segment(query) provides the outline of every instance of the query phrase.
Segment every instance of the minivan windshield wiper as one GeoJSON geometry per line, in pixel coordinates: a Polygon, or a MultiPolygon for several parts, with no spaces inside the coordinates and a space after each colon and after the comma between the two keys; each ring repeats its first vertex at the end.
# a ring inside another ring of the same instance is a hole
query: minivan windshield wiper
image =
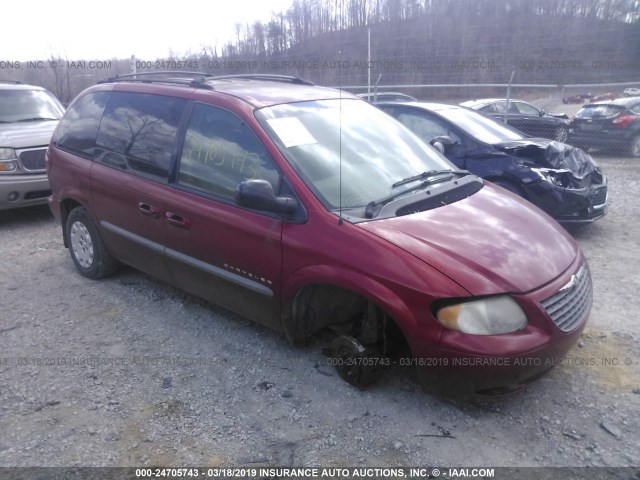
{"type": "Polygon", "coordinates": [[[455,175],[464,176],[468,174],[468,171],[456,171],[450,169],[446,170],[429,170],[413,176],[405,178],[393,184],[391,188],[395,188],[402,185],[434,176],[447,174],[451,175],[455,175]]]}
{"type": "Polygon", "coordinates": [[[435,184],[449,181],[455,176],[465,176],[470,173],[467,171],[440,170],[438,171],[432,170],[421,174],[406,178],[392,185],[393,188],[415,181],[422,179],[426,179],[417,185],[389,195],[379,200],[369,202],[365,209],[365,218],[373,218],[377,207],[384,205],[397,198],[403,195],[429,186],[435,184]]]}

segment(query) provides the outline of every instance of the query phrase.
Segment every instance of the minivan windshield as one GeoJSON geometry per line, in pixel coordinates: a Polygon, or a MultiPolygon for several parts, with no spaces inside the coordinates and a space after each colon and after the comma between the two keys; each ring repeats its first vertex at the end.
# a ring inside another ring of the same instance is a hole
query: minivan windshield
{"type": "Polygon", "coordinates": [[[498,121],[477,112],[465,108],[453,107],[439,110],[438,109],[437,113],[464,131],[469,135],[474,138],[488,144],[494,144],[526,138],[524,134],[498,121]]]}
{"type": "Polygon", "coordinates": [[[9,90],[0,90],[0,123],[27,122],[31,121],[54,120],[58,120],[62,117],[63,109],[57,100],[45,90],[33,90],[11,89],[9,90]]]}
{"type": "Polygon", "coordinates": [[[356,99],[333,99],[284,104],[262,108],[256,112],[256,116],[297,173],[328,210],[365,208],[368,204],[418,188],[422,172],[449,170],[458,171],[456,167],[432,147],[424,143],[396,120],[364,101],[356,99]]]}

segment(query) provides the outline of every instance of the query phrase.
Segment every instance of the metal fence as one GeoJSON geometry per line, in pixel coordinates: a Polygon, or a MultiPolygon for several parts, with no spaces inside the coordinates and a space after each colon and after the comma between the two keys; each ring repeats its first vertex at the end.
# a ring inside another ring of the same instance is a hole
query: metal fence
{"type": "MultiPolygon", "coordinates": [[[[396,74],[361,75],[364,80],[374,84],[335,84],[339,77],[331,66],[299,70],[290,65],[257,64],[252,66],[203,65],[199,62],[197,68],[216,74],[270,73],[303,76],[319,85],[328,85],[358,94],[367,94],[371,100],[377,93],[398,92],[423,101],[457,104],[474,100],[472,107],[531,136],[555,139],[588,149],[595,155],[608,155],[640,157],[640,97],[636,103],[631,95],[640,95],[640,82],[565,84],[503,83],[436,83],[433,75],[434,83],[402,83],[401,78],[408,80],[406,69],[396,74]],[[489,98],[497,100],[493,102],[482,101],[489,98]]],[[[165,66],[133,58],[103,62],[81,62],[83,67],[62,59],[8,66],[3,71],[5,78],[43,86],[56,94],[65,105],[69,104],[76,94],[100,80],[134,71],[143,72],[156,71],[165,66]]],[[[186,72],[193,66],[185,61],[176,61],[186,72]]],[[[348,72],[355,70],[351,62],[348,72]]]]}
{"type": "Polygon", "coordinates": [[[526,136],[552,139],[583,148],[596,156],[603,155],[623,156],[633,158],[640,158],[640,82],[552,85],[522,84],[467,84],[449,85],[403,84],[381,85],[372,87],[365,85],[347,85],[340,88],[359,94],[373,102],[380,100],[406,101],[412,98],[422,101],[451,104],[461,104],[481,112],[520,131],[526,136]]]}

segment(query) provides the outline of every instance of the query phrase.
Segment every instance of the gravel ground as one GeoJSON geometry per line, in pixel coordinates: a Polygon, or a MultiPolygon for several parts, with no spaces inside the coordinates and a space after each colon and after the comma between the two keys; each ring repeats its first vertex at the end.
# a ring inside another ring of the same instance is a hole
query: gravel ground
{"type": "Polygon", "coordinates": [[[328,466],[640,466],[640,349],[638,339],[640,300],[640,162],[627,158],[598,158],[610,181],[610,212],[604,219],[573,232],[589,260],[596,290],[591,318],[585,333],[564,364],[519,394],[490,401],[463,401],[436,397],[423,392],[407,370],[390,371],[380,383],[363,392],[344,383],[327,363],[320,341],[303,349],[290,347],[282,336],[225,311],[209,305],[127,267],[105,281],[91,281],[79,276],[61,242],[61,231],[46,207],[0,212],[0,446],[0,466],[328,466]]]}

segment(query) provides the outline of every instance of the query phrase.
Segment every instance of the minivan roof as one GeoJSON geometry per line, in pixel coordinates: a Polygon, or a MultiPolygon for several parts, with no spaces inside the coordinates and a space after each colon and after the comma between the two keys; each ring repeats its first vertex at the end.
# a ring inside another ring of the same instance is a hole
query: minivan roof
{"type": "Polygon", "coordinates": [[[331,88],[301,84],[289,84],[276,81],[260,80],[244,78],[215,79],[207,81],[215,91],[220,91],[243,99],[257,108],[279,104],[304,101],[343,98],[358,99],[355,95],[331,88]]]}
{"type": "Polygon", "coordinates": [[[180,88],[199,89],[225,93],[241,99],[256,108],[270,106],[278,104],[314,100],[345,98],[356,99],[352,94],[331,88],[317,86],[298,77],[280,75],[260,74],[234,75],[218,76],[193,72],[148,72],[140,74],[133,74],[110,78],[98,83],[118,85],[117,90],[122,91],[127,89],[126,85],[137,85],[136,91],[140,92],[140,85],[153,84],[152,92],[159,93],[165,88],[171,89],[174,95],[180,88]]]}

